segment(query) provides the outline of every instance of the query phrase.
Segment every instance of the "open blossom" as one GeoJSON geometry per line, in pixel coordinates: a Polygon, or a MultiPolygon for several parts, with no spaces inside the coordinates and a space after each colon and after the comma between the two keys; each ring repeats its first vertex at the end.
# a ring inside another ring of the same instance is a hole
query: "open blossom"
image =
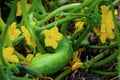
{"type": "Polygon", "coordinates": [[[8,34],[9,34],[11,42],[13,40],[21,34],[21,31],[20,30],[16,28],[16,22],[13,22],[9,28],[8,34]]]}
{"type": "Polygon", "coordinates": [[[73,60],[71,62],[72,66],[72,70],[73,70],[77,69],[83,65],[83,64],[79,58],[79,54],[78,51],[75,51],[73,54],[73,60]]]}
{"type": "Polygon", "coordinates": [[[58,32],[58,29],[56,25],[55,27],[54,27],[49,30],[44,30],[43,32],[45,35],[45,46],[50,46],[55,49],[56,49],[58,44],[57,41],[58,41],[62,39],[62,34],[58,32]]]}
{"type": "Polygon", "coordinates": [[[34,56],[33,54],[27,54],[26,58],[27,62],[29,62],[34,58],[39,56],[41,55],[41,53],[37,53],[35,56],[35,57],[34,56]]]}
{"type": "MultiPolygon", "coordinates": [[[[22,14],[21,6],[21,2],[19,0],[17,3],[17,7],[16,16],[21,16],[22,14]]],[[[27,0],[25,0],[26,4],[27,5],[25,5],[27,10],[30,8],[31,4],[27,3],[27,0]]]]}
{"type": "Polygon", "coordinates": [[[75,23],[75,28],[80,31],[80,30],[84,29],[83,24],[84,26],[84,22],[78,21],[75,23]]]}
{"type": "Polygon", "coordinates": [[[18,63],[19,61],[18,57],[14,54],[13,55],[14,51],[14,48],[10,47],[6,47],[8,48],[3,48],[3,56],[6,62],[14,62],[18,63]]]}
{"type": "Polygon", "coordinates": [[[23,34],[25,37],[27,44],[33,47],[34,49],[36,46],[36,45],[30,33],[26,27],[25,26],[21,26],[21,31],[22,29],[23,34]]]}
{"type": "Polygon", "coordinates": [[[26,57],[26,61],[25,62],[21,62],[22,65],[26,66],[30,65],[29,64],[32,60],[33,59],[37,57],[42,55],[42,53],[36,53],[35,56],[33,54],[29,53],[28,53],[26,57]]]}
{"type": "Polygon", "coordinates": [[[100,39],[102,43],[105,43],[107,41],[105,40],[109,38],[110,39],[114,39],[115,38],[114,31],[114,24],[112,16],[112,14],[111,10],[108,10],[110,9],[106,6],[101,6],[102,13],[101,17],[102,17],[101,23],[101,27],[100,30],[96,29],[95,30],[96,34],[100,36],[100,39]]]}

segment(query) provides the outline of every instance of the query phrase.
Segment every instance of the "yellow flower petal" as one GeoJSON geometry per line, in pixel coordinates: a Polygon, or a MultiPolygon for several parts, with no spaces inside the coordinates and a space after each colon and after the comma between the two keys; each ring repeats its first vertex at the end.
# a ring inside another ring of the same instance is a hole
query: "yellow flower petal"
{"type": "Polygon", "coordinates": [[[21,4],[19,0],[17,3],[17,11],[16,16],[21,16],[22,13],[21,8],[21,4]]]}
{"type": "Polygon", "coordinates": [[[21,31],[18,29],[16,29],[16,22],[13,22],[9,28],[9,32],[10,40],[12,41],[13,40],[21,34],[21,31]]]}
{"type": "MultiPolygon", "coordinates": [[[[72,70],[76,70],[77,69],[81,66],[82,66],[83,63],[81,61],[79,57],[79,52],[77,51],[76,50],[73,54],[73,60],[71,62],[72,66],[72,70]]],[[[79,51],[80,51],[80,50],[79,49],[79,51]]]]}
{"type": "Polygon", "coordinates": [[[49,30],[44,30],[43,32],[45,35],[45,46],[50,46],[55,49],[56,49],[58,44],[57,45],[57,41],[61,40],[62,38],[62,34],[58,32],[58,30],[57,26],[54,27],[49,30]]]}
{"type": "Polygon", "coordinates": [[[115,35],[113,31],[114,29],[114,24],[111,10],[108,10],[110,9],[106,6],[101,6],[102,11],[102,15],[100,16],[102,16],[101,25],[100,35],[100,39],[102,43],[105,43],[107,38],[114,39],[115,37],[115,35]]]}
{"type": "Polygon", "coordinates": [[[84,22],[79,21],[75,23],[75,28],[79,30],[79,31],[85,28],[83,27],[84,23],[84,22]]]}
{"type": "Polygon", "coordinates": [[[114,39],[115,37],[114,32],[109,28],[107,29],[108,33],[107,31],[107,37],[111,39],[114,39]]]}
{"type": "Polygon", "coordinates": [[[98,28],[94,28],[94,32],[97,33],[95,34],[99,36],[100,34],[100,29],[98,28]]]}
{"type": "Polygon", "coordinates": [[[12,55],[8,57],[8,61],[10,62],[14,62],[18,63],[19,61],[16,55],[12,55]]]}
{"type": "Polygon", "coordinates": [[[81,62],[80,58],[79,60],[79,55],[78,51],[77,51],[73,53],[73,63],[77,62],[81,62]]]}
{"type": "Polygon", "coordinates": [[[12,54],[14,50],[14,48],[10,47],[6,47],[8,48],[3,49],[3,55],[7,57],[11,55],[12,55],[12,54]],[[9,54],[8,55],[8,53],[9,53],[9,54]]]}
{"type": "Polygon", "coordinates": [[[35,57],[37,57],[43,54],[41,53],[36,53],[35,57]]]}
{"type": "Polygon", "coordinates": [[[103,5],[102,7],[101,5],[102,13],[103,14],[107,14],[109,10],[109,8],[108,7],[103,5]]]}
{"type": "Polygon", "coordinates": [[[3,49],[3,54],[4,58],[6,61],[6,62],[10,61],[8,62],[19,62],[19,61],[16,55],[13,55],[14,49],[15,48],[9,47],[3,49]]]}
{"type": "Polygon", "coordinates": [[[109,44],[111,45],[115,45],[117,43],[114,41],[109,44]]]}
{"type": "Polygon", "coordinates": [[[62,34],[58,32],[58,30],[57,26],[56,26],[51,29],[52,35],[55,37],[53,39],[57,41],[62,39],[62,34]],[[54,32],[55,33],[52,32],[53,30],[54,32]]]}
{"type": "Polygon", "coordinates": [[[45,44],[46,42],[45,46],[52,46],[52,48],[56,49],[57,47],[57,42],[52,40],[45,39],[45,44]]]}
{"type": "MultiPolygon", "coordinates": [[[[17,7],[16,16],[21,16],[22,14],[21,6],[21,2],[19,0],[17,3],[17,7]]],[[[29,9],[31,5],[32,4],[27,3],[27,0],[25,0],[26,4],[26,10],[30,10],[29,9]]]]}
{"type": "Polygon", "coordinates": [[[26,59],[29,63],[32,59],[33,57],[33,54],[27,54],[26,59]]]}
{"type": "Polygon", "coordinates": [[[118,12],[116,8],[114,13],[117,17],[118,13],[118,12]]]}
{"type": "Polygon", "coordinates": [[[34,49],[36,46],[36,45],[32,37],[27,29],[27,28],[24,27],[26,26],[21,26],[21,31],[22,29],[23,34],[25,37],[27,44],[33,47],[34,49]]]}
{"type": "Polygon", "coordinates": [[[105,33],[106,31],[106,26],[103,22],[101,25],[101,30],[100,31],[101,33],[105,33]]]}
{"type": "Polygon", "coordinates": [[[100,35],[100,39],[102,43],[105,43],[106,42],[106,38],[107,38],[105,33],[104,33],[100,35]]]}
{"type": "MultiPolygon", "coordinates": [[[[79,58],[79,54],[78,51],[75,51],[73,54],[73,58],[71,62],[70,63],[72,66],[72,70],[78,69],[82,64],[83,64],[79,58]]],[[[79,51],[80,51],[80,50],[79,49],[79,51]]]]}
{"type": "Polygon", "coordinates": [[[81,68],[79,67],[83,65],[83,63],[81,62],[77,62],[72,65],[72,69],[73,71],[79,68],[81,68]]]}
{"type": "Polygon", "coordinates": [[[28,3],[26,5],[26,10],[29,10],[30,6],[32,5],[28,3]]]}
{"type": "Polygon", "coordinates": [[[32,59],[41,55],[41,53],[37,53],[34,58],[33,54],[27,54],[26,59],[27,62],[31,62],[32,59]]]}
{"type": "Polygon", "coordinates": [[[106,23],[108,24],[105,24],[109,26],[109,28],[114,29],[114,24],[113,20],[112,13],[113,12],[109,11],[107,17],[106,23]]]}

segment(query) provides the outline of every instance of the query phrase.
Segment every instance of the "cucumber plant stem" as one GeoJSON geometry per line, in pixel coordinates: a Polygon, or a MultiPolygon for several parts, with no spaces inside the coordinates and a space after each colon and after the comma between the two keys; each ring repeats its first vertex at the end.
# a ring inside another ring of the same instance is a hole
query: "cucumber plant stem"
{"type": "Polygon", "coordinates": [[[27,13],[25,7],[25,1],[23,0],[21,0],[21,4],[23,16],[23,18],[27,28],[29,31],[32,37],[36,44],[39,51],[39,52],[44,53],[46,52],[39,41],[34,31],[31,26],[29,21],[27,17],[27,13]]]}
{"type": "Polygon", "coordinates": [[[116,50],[116,51],[106,58],[97,62],[96,62],[92,65],[91,66],[92,68],[99,67],[111,61],[117,57],[118,55],[119,50],[116,50]]]}
{"type": "Polygon", "coordinates": [[[63,11],[64,10],[74,8],[76,6],[80,5],[82,3],[75,3],[73,4],[69,4],[61,7],[57,9],[52,12],[47,16],[41,20],[39,22],[38,20],[38,25],[41,25],[47,21],[59,12],[63,11]]]}

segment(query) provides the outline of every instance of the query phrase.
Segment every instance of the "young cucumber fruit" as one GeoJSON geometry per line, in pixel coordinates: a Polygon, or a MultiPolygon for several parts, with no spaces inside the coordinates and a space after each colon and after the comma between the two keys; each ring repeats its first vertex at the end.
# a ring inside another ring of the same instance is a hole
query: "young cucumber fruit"
{"type": "Polygon", "coordinates": [[[35,70],[36,70],[42,74],[47,75],[48,75],[52,74],[56,72],[62,68],[67,64],[69,64],[67,63],[71,60],[73,52],[73,49],[69,41],[69,40],[64,37],[63,38],[63,39],[58,42],[58,47],[55,53],[45,54],[44,54],[33,59],[29,65],[29,67],[35,70]]]}

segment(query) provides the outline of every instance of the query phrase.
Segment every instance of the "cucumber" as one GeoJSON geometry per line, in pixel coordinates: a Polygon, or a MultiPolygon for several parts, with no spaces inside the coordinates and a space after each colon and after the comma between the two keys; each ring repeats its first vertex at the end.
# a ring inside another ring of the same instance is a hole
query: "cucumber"
{"type": "Polygon", "coordinates": [[[44,75],[48,75],[52,74],[56,72],[62,68],[67,64],[69,64],[67,63],[71,60],[73,53],[73,49],[68,39],[64,37],[63,38],[63,39],[58,42],[58,47],[56,51],[56,52],[48,54],[44,54],[40,56],[33,59],[29,65],[29,67],[33,69],[38,71],[39,72],[44,75]]]}

